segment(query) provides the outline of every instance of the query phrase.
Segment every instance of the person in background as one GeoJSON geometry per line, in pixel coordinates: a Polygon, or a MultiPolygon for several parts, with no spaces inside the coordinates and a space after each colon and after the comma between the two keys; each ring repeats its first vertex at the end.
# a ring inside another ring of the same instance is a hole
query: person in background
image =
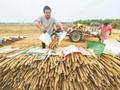
{"type": "Polygon", "coordinates": [[[109,39],[109,35],[111,35],[112,31],[112,26],[107,22],[105,22],[105,23],[97,28],[100,30],[101,30],[99,36],[99,41],[102,42],[105,40],[109,39]]]}
{"type": "MultiPolygon", "coordinates": [[[[63,29],[63,28],[61,24],[59,23],[60,24],[56,23],[55,17],[54,19],[51,15],[51,11],[52,11],[50,7],[48,6],[44,6],[43,11],[44,15],[39,17],[35,20],[35,26],[39,29],[41,33],[49,33],[49,35],[52,35],[53,31],[54,33],[53,29],[56,30],[57,30],[56,25],[58,24],[61,28],[62,31],[63,29]]],[[[42,41],[42,48],[46,48],[45,42],[44,44],[42,41]]]]}

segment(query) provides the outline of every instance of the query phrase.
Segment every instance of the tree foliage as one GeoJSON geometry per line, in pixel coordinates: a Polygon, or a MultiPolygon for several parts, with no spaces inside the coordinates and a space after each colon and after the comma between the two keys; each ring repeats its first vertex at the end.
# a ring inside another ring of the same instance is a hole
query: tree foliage
{"type": "Polygon", "coordinates": [[[100,25],[104,23],[105,22],[107,22],[111,24],[113,28],[117,28],[120,29],[120,19],[104,19],[106,20],[98,19],[94,19],[92,20],[79,20],[74,22],[75,24],[79,23],[87,25],[92,25],[96,23],[98,25],[100,25]]]}

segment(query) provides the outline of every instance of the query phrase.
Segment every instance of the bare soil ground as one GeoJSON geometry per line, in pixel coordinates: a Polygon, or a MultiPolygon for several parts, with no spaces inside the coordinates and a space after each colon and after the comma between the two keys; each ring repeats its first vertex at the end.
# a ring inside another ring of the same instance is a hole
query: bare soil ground
{"type": "MultiPolygon", "coordinates": [[[[33,25],[23,25],[25,24],[21,25],[17,24],[19,25],[11,25],[7,24],[9,25],[2,24],[1,26],[0,24],[0,34],[1,38],[3,36],[20,35],[26,37],[24,40],[22,40],[12,43],[11,46],[14,47],[25,48],[33,46],[41,46],[40,41],[38,38],[40,33],[39,29],[38,31],[37,28],[33,25]]],[[[98,40],[98,38],[89,36],[84,36],[84,39],[81,41],[77,43],[74,43],[70,41],[69,37],[66,36],[66,37],[61,43],[60,47],[62,47],[70,45],[82,46],[85,47],[85,42],[88,40],[98,40]]],[[[114,29],[112,35],[111,34],[110,39],[115,40],[120,40],[120,30],[114,29]]]]}

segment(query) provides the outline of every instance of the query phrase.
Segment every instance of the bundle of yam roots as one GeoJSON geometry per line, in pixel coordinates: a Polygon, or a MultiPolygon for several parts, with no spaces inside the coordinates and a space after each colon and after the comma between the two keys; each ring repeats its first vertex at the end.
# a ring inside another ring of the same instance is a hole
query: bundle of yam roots
{"type": "Polygon", "coordinates": [[[13,90],[119,90],[120,88],[120,59],[112,57],[112,56],[104,54],[99,58],[95,58],[91,56],[83,56],[82,54],[78,53],[72,53],[64,57],[61,57],[57,55],[52,55],[48,58],[41,58],[42,55],[36,54],[31,55],[27,54],[20,54],[11,58],[0,57],[0,85],[4,88],[8,86],[13,87],[13,90]]]}
{"type": "Polygon", "coordinates": [[[58,46],[59,41],[60,39],[58,35],[55,35],[54,39],[52,40],[48,47],[48,48],[53,49],[57,48],[58,46]]]}

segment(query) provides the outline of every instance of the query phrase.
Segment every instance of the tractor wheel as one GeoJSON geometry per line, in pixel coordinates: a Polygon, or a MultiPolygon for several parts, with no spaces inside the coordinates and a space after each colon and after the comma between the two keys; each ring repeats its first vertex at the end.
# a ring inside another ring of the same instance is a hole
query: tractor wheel
{"type": "Polygon", "coordinates": [[[83,35],[81,31],[74,30],[74,31],[70,33],[70,40],[73,42],[78,42],[82,39],[83,35]]]}

